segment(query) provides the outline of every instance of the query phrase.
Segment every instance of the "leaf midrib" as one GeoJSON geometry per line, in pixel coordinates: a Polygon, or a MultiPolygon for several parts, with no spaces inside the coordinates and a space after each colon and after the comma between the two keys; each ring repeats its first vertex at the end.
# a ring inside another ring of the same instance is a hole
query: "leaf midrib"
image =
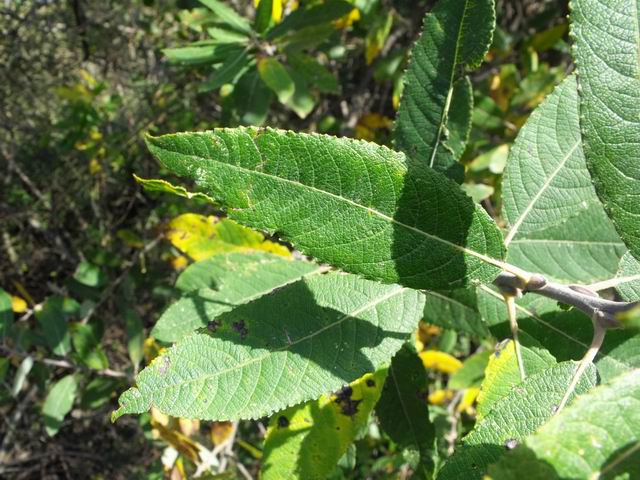
{"type": "Polygon", "coordinates": [[[440,142],[445,126],[447,119],[453,92],[453,87],[456,68],[458,64],[458,58],[461,41],[464,19],[467,14],[469,0],[465,0],[464,7],[456,36],[456,40],[454,56],[449,80],[448,84],[449,86],[445,103],[441,116],[435,141],[432,150],[431,157],[429,163],[429,167],[433,168],[436,156],[439,149],[440,142]]]}
{"type": "MultiPolygon", "coordinates": [[[[328,191],[319,189],[310,185],[304,184],[300,182],[235,165],[210,158],[202,157],[198,155],[187,154],[170,150],[164,147],[159,147],[169,152],[202,161],[213,161],[221,165],[242,172],[262,176],[274,181],[279,181],[331,197],[361,209],[384,220],[419,234],[427,238],[441,243],[461,252],[475,257],[489,264],[505,270],[512,271],[514,267],[499,260],[467,248],[426,232],[417,228],[399,221],[379,211],[328,191]]],[[[255,139],[252,139],[263,164],[262,152],[255,143],[255,139]]],[[[234,210],[244,210],[239,207],[234,210]]]]}
{"type": "Polygon", "coordinates": [[[509,231],[504,241],[505,246],[509,245],[518,231],[518,230],[525,219],[529,214],[542,195],[549,187],[555,178],[575,151],[581,145],[581,139],[578,139],[564,157],[549,177],[543,184],[539,191],[534,196],[523,212],[517,219],[509,231]]]}
{"type": "Polygon", "coordinates": [[[347,320],[374,307],[379,304],[409,289],[400,287],[393,290],[389,293],[372,301],[341,317],[334,322],[319,329],[310,334],[291,342],[280,348],[272,350],[262,355],[255,357],[229,368],[209,374],[203,375],[193,379],[170,384],[169,388],[178,388],[196,382],[208,381],[224,374],[238,370],[241,370],[250,365],[264,360],[275,353],[287,351],[294,346],[311,339],[324,332],[332,328],[341,324],[347,320]]]}

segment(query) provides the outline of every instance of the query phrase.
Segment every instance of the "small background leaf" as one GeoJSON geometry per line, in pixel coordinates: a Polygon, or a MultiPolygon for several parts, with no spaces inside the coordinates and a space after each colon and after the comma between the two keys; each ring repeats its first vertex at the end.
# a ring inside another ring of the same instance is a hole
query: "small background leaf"
{"type": "Polygon", "coordinates": [[[55,383],[49,392],[45,400],[42,410],[46,431],[49,436],[54,436],[58,431],[65,416],[71,411],[78,389],[77,381],[74,375],[68,375],[55,383]]]}

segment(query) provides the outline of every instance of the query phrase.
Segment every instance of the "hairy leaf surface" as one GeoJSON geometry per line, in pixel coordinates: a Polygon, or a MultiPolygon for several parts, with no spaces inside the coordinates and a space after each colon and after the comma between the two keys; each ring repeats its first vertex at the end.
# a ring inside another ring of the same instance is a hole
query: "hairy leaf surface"
{"type": "Polygon", "coordinates": [[[410,63],[405,76],[405,84],[394,132],[397,147],[411,157],[428,165],[458,181],[462,181],[464,170],[457,162],[464,148],[469,130],[472,104],[469,79],[459,77],[465,65],[474,67],[480,64],[491,43],[495,24],[494,4],[492,0],[449,0],[439,2],[425,17],[423,32],[412,50],[410,63]]]}
{"type": "Polygon", "coordinates": [[[167,342],[175,342],[199,328],[207,327],[208,322],[215,320],[222,313],[267,294],[276,289],[299,280],[303,276],[321,272],[322,268],[312,263],[294,260],[266,253],[253,252],[251,253],[240,253],[220,254],[194,264],[189,267],[181,274],[176,283],[176,287],[186,294],[170,306],[159,319],[151,333],[156,339],[167,342]]]}
{"type": "Polygon", "coordinates": [[[633,257],[630,253],[626,253],[621,260],[617,279],[620,283],[618,284],[617,289],[623,298],[628,301],[640,301],[640,262],[633,257]]]}
{"type": "Polygon", "coordinates": [[[177,174],[193,178],[207,193],[229,209],[229,217],[243,224],[278,234],[303,252],[347,271],[385,282],[399,283],[414,288],[449,288],[474,281],[491,282],[498,270],[492,264],[504,254],[501,235],[495,223],[452,182],[426,166],[406,160],[404,155],[367,142],[316,135],[299,134],[271,129],[238,128],[170,135],[148,139],[149,148],[163,165],[177,174]]]}
{"type": "Polygon", "coordinates": [[[330,273],[306,278],[222,315],[207,329],[186,337],[153,361],[137,378],[137,387],[127,391],[120,398],[120,407],[113,418],[126,413],[141,413],[154,406],[163,412],[174,416],[215,420],[257,418],[307,400],[317,398],[328,390],[334,390],[379,367],[397,351],[415,328],[422,314],[425,299],[421,293],[394,285],[385,285],[344,274],[330,273]]]}
{"type": "MultiPolygon", "coordinates": [[[[494,408],[463,440],[452,457],[444,465],[436,477],[440,480],[468,480],[481,479],[486,472],[488,466],[498,460],[509,449],[505,445],[519,442],[534,432],[550,418],[566,391],[576,368],[575,362],[565,362],[539,372],[529,377],[517,387],[495,404],[494,408]]],[[[578,384],[573,396],[583,394],[596,384],[596,369],[591,367],[584,374],[578,384]]]]}
{"type": "Polygon", "coordinates": [[[519,267],[544,274],[559,281],[588,283],[612,277],[617,268],[618,261],[625,249],[611,222],[606,216],[593,187],[582,149],[578,113],[578,97],[576,79],[573,74],[562,82],[531,116],[519,134],[509,156],[503,180],[504,212],[510,230],[504,242],[509,246],[509,261],[519,267]]]}
{"type": "Polygon", "coordinates": [[[633,478],[640,478],[640,370],[634,370],[615,379],[609,384],[601,386],[576,400],[574,404],[562,411],[533,435],[526,439],[525,443],[506,455],[495,465],[490,468],[491,479],[500,480],[521,479],[523,470],[527,472],[527,478],[551,480],[570,478],[596,479],[633,478]]]}
{"type": "Polygon", "coordinates": [[[265,440],[262,461],[261,479],[266,480],[295,479],[308,480],[317,480],[326,479],[335,469],[338,462],[359,434],[366,428],[369,416],[380,396],[387,372],[386,367],[373,374],[368,374],[330,395],[323,395],[319,399],[287,409],[272,416],[265,440]]]}
{"type": "Polygon", "coordinates": [[[581,123],[586,157],[598,194],[602,200],[620,235],[633,255],[640,260],[640,30],[640,14],[636,0],[572,0],[571,32],[575,40],[574,54],[580,87],[580,101],[581,123]]]}

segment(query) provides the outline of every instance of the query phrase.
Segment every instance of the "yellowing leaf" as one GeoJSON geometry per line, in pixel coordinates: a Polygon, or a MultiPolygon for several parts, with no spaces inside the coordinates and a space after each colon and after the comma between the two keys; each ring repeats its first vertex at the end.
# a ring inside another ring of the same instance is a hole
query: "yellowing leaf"
{"type": "MultiPolygon", "coordinates": [[[[275,23],[281,22],[283,11],[283,3],[288,3],[287,0],[272,0],[272,18],[275,23]]],[[[254,0],[254,7],[258,7],[260,3],[260,0],[254,0]]]]}
{"type": "Polygon", "coordinates": [[[170,261],[171,265],[174,270],[181,270],[185,268],[188,264],[188,259],[184,255],[180,255],[178,256],[172,257],[170,261]]]}
{"type": "Polygon", "coordinates": [[[449,374],[453,373],[462,367],[462,362],[448,353],[432,350],[428,350],[420,353],[419,355],[425,368],[436,370],[443,373],[449,374]]]}
{"type": "Polygon", "coordinates": [[[101,172],[103,171],[103,169],[98,159],[96,158],[92,158],[89,164],[89,170],[91,175],[96,175],[101,172]]]}
{"type": "Polygon", "coordinates": [[[180,453],[195,462],[199,460],[200,445],[186,436],[179,432],[169,428],[156,421],[152,418],[151,423],[154,433],[168,443],[180,453]]]}
{"type": "Polygon", "coordinates": [[[291,478],[325,478],[329,476],[337,463],[357,436],[366,426],[370,413],[380,397],[387,372],[386,368],[372,374],[368,374],[351,383],[332,395],[323,395],[319,399],[295,406],[276,414],[271,418],[265,442],[261,476],[263,480],[291,478]]]}
{"type": "Polygon", "coordinates": [[[198,432],[200,427],[200,421],[196,419],[191,419],[179,418],[178,423],[181,433],[188,437],[192,436],[198,432]]]}
{"type": "Polygon", "coordinates": [[[472,387],[465,390],[461,400],[457,407],[457,412],[465,412],[469,414],[473,414],[473,406],[480,391],[480,389],[476,387],[472,387]]]}
{"type": "Polygon", "coordinates": [[[335,21],[333,24],[336,29],[342,29],[346,28],[350,26],[355,22],[360,20],[361,16],[359,9],[354,8],[351,12],[335,21]]]}
{"type": "Polygon", "coordinates": [[[452,399],[454,394],[453,390],[445,389],[440,389],[435,391],[428,395],[428,402],[433,405],[441,405],[452,399]]]}
{"type": "Polygon", "coordinates": [[[145,359],[147,363],[151,363],[156,357],[162,353],[165,349],[158,344],[153,337],[149,337],[145,339],[143,346],[143,352],[145,359]]]}
{"type": "Polygon", "coordinates": [[[171,183],[161,179],[144,179],[134,174],[133,176],[137,183],[141,185],[145,191],[156,192],[171,193],[175,195],[190,199],[195,198],[203,199],[209,203],[215,204],[215,201],[210,197],[204,193],[198,192],[193,193],[188,191],[183,186],[173,186],[171,183]]]}
{"type": "Polygon", "coordinates": [[[12,308],[13,312],[18,313],[22,313],[26,311],[28,307],[28,306],[25,300],[20,297],[16,296],[11,296],[11,300],[12,308]]]}
{"type": "Polygon", "coordinates": [[[199,261],[220,253],[226,253],[236,251],[242,252],[257,251],[264,251],[288,257],[291,253],[283,246],[265,239],[262,234],[240,225],[228,219],[222,219],[212,216],[206,216],[190,213],[177,216],[169,223],[166,234],[167,239],[176,247],[194,260],[199,261]]]}
{"type": "Polygon", "coordinates": [[[232,435],[233,431],[233,423],[228,421],[223,421],[221,422],[213,422],[211,426],[211,431],[210,435],[212,443],[216,446],[220,445],[226,441],[232,435]]]}

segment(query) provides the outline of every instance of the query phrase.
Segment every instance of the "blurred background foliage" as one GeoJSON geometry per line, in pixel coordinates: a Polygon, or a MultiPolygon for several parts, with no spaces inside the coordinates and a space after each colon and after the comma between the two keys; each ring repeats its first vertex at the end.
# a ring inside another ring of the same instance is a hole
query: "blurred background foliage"
{"type": "MultiPolygon", "coordinates": [[[[109,423],[117,394],[132,382],[133,376],[167,346],[148,336],[156,320],[176,295],[175,278],[189,264],[221,252],[263,250],[290,256],[289,247],[223,219],[201,195],[186,201],[162,193],[169,185],[139,187],[132,174],[147,178],[163,175],[144,147],[142,135],[250,124],[360,138],[388,145],[409,50],[433,1],[404,0],[267,0],[255,1],[175,0],[90,1],[5,0],[0,7],[0,252],[0,476],[4,478],[257,478],[268,421],[205,423],[168,417],[158,412],[109,423]]],[[[500,179],[511,143],[532,110],[570,70],[565,2],[554,0],[497,0],[498,29],[485,64],[472,74],[475,96],[471,140],[461,160],[466,165],[465,190],[499,220],[501,204],[500,179]]],[[[431,381],[424,402],[435,420],[443,454],[451,453],[454,442],[474,425],[474,401],[494,345],[422,323],[414,340],[431,381]]],[[[340,461],[331,478],[408,478],[416,460],[387,438],[371,418],[359,430],[356,442],[340,461]]]]}

